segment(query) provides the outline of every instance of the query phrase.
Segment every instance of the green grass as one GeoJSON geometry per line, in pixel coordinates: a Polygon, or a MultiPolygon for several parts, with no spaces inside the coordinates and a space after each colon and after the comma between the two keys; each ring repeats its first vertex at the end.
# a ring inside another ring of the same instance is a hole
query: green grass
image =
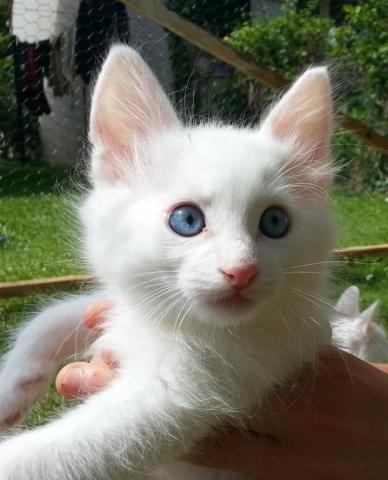
{"type": "MultiPolygon", "coordinates": [[[[69,196],[60,192],[72,190],[74,172],[58,168],[35,166],[22,167],[0,162],[0,236],[6,237],[6,241],[0,244],[0,282],[58,276],[82,272],[77,252],[74,248],[74,240],[69,232],[72,220],[68,210],[69,196]]],[[[38,297],[13,298],[8,300],[0,300],[0,352],[5,350],[9,333],[27,316],[35,311],[39,305],[47,296],[38,297]]],[[[69,403],[57,394],[53,387],[50,392],[34,409],[27,421],[28,426],[39,424],[69,403]]]]}
{"type": "MultiPolygon", "coordinates": [[[[338,232],[338,246],[343,247],[369,245],[383,243],[388,243],[388,200],[383,195],[350,192],[343,188],[336,187],[332,190],[333,210],[337,218],[338,232]]],[[[377,298],[382,300],[380,320],[388,328],[388,257],[376,257],[368,256],[342,263],[334,264],[332,285],[333,299],[338,298],[339,294],[348,286],[352,284],[359,286],[361,293],[361,303],[364,308],[377,298]]]]}
{"type": "Polygon", "coordinates": [[[0,244],[1,263],[0,268],[0,282],[24,279],[40,278],[81,272],[78,259],[78,255],[73,248],[72,234],[68,233],[74,229],[68,227],[71,221],[68,207],[64,207],[69,201],[69,195],[60,195],[60,191],[68,191],[73,172],[61,169],[29,167],[15,167],[0,164],[0,236],[6,237],[5,243],[0,244]]]}
{"type": "MultiPolygon", "coordinates": [[[[76,251],[72,249],[69,232],[69,215],[63,213],[64,207],[60,191],[68,189],[73,172],[45,167],[16,167],[11,164],[0,164],[0,235],[8,238],[0,246],[0,281],[39,278],[77,273],[82,272],[76,251]]],[[[388,242],[388,204],[382,196],[376,194],[352,193],[341,187],[335,187],[332,192],[332,203],[339,227],[338,246],[364,245],[388,242]]],[[[335,300],[348,285],[355,284],[361,288],[362,304],[366,306],[377,298],[382,299],[381,320],[388,327],[388,258],[366,257],[353,261],[334,263],[332,295],[335,300]]],[[[5,348],[8,334],[28,313],[32,312],[42,298],[30,298],[26,297],[0,301],[0,351],[5,348]]],[[[53,391],[35,409],[29,419],[29,425],[40,423],[67,403],[53,391]]]]}

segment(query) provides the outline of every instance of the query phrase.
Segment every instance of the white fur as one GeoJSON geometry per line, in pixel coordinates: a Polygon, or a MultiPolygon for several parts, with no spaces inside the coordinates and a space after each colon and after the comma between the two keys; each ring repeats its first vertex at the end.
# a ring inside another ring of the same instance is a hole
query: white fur
{"type": "Polygon", "coordinates": [[[343,292],[336,306],[336,313],[332,321],[333,339],[333,343],[344,350],[366,361],[373,362],[388,362],[388,342],[384,329],[376,323],[378,318],[379,301],[377,300],[360,313],[359,306],[359,297],[360,293],[358,287],[352,286],[343,292]]]}
{"type": "Polygon", "coordinates": [[[82,325],[81,318],[82,311],[92,302],[98,300],[99,294],[91,294],[86,296],[70,297],[66,302],[60,301],[55,302],[32,319],[16,334],[13,348],[2,358],[2,368],[0,372],[0,426],[7,418],[14,417],[14,423],[19,423],[26,415],[33,402],[47,391],[56,371],[56,367],[69,357],[79,354],[84,354],[96,337],[82,325]],[[27,388],[23,386],[25,382],[33,382],[27,388]],[[10,391],[15,393],[10,395],[10,391]]]}
{"type": "MultiPolygon", "coordinates": [[[[66,480],[138,478],[176,459],[214,426],[227,419],[242,420],[275,386],[284,382],[306,362],[313,362],[319,349],[330,341],[329,311],[324,300],[329,252],[333,244],[333,226],[324,195],[332,174],[328,149],[331,130],[331,109],[328,77],[325,68],[311,69],[299,79],[263,123],[262,128],[242,129],[211,124],[184,128],[156,80],[137,53],[123,46],[112,49],[97,83],[92,106],[90,136],[93,146],[91,173],[93,188],[80,210],[85,236],[85,255],[103,287],[102,295],[115,301],[101,334],[85,353],[92,354],[108,348],[114,351],[121,366],[116,379],[106,388],[50,424],[11,437],[0,444],[0,480],[66,480]],[[168,226],[168,214],[175,205],[188,202],[197,204],[206,216],[206,230],[191,238],[179,237],[168,226]],[[238,306],[217,301],[230,292],[230,286],[220,271],[250,262],[261,268],[257,279],[243,292],[247,303],[238,306]],[[275,241],[257,231],[261,213],[271,205],[282,206],[290,216],[291,228],[286,236],[275,241]]],[[[46,373],[52,371],[57,356],[44,353],[56,351],[66,335],[74,343],[73,329],[80,333],[79,318],[90,297],[79,297],[44,312],[22,330],[2,369],[1,397],[7,406],[0,417],[0,422],[13,411],[11,406],[26,409],[35,396],[20,391],[20,381],[36,371],[46,373]]],[[[59,360],[71,352],[64,348],[59,360]]]]}

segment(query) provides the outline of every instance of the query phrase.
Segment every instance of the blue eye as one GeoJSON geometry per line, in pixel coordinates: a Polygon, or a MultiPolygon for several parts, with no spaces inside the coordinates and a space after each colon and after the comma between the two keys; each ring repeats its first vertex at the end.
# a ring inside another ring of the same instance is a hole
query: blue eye
{"type": "Polygon", "coordinates": [[[182,236],[189,237],[197,235],[202,232],[205,226],[205,221],[204,216],[201,210],[197,207],[190,205],[180,205],[171,212],[169,219],[169,224],[172,230],[178,234],[182,236]]]}
{"type": "Polygon", "coordinates": [[[290,224],[289,219],[285,211],[278,207],[273,206],[266,209],[263,213],[260,219],[259,228],[261,232],[265,235],[270,238],[277,239],[282,237],[286,235],[289,229],[290,224]]]}

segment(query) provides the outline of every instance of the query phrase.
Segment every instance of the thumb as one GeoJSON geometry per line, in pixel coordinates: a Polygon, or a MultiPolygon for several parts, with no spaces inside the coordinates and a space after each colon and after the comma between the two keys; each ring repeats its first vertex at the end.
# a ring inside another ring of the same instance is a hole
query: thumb
{"type": "Polygon", "coordinates": [[[58,374],[56,380],[56,387],[60,395],[70,399],[81,398],[98,391],[104,388],[115,375],[115,371],[100,358],[95,358],[90,363],[86,362],[76,362],[65,366],[58,374]]]}

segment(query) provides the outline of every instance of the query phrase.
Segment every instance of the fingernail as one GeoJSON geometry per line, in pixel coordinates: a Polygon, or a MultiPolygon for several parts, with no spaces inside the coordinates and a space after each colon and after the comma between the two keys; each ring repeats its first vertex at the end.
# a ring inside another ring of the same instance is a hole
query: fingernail
{"type": "Polygon", "coordinates": [[[79,368],[70,368],[65,374],[62,381],[62,388],[65,392],[74,396],[79,396],[85,377],[84,372],[79,368]]]}
{"type": "Polygon", "coordinates": [[[36,377],[25,381],[20,383],[20,387],[23,389],[33,387],[43,382],[44,378],[43,375],[40,375],[36,377]]]}

